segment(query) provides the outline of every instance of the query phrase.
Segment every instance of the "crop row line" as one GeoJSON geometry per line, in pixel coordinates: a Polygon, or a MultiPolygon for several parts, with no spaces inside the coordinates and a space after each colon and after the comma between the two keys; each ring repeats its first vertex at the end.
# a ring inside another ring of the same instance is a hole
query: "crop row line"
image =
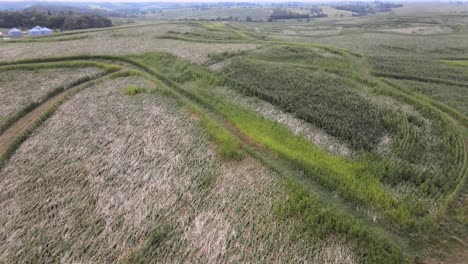
{"type": "Polygon", "coordinates": [[[417,76],[405,75],[390,73],[376,72],[372,72],[373,76],[380,77],[389,78],[403,80],[413,80],[423,82],[451,85],[457,86],[466,87],[468,88],[468,84],[460,82],[449,81],[441,79],[436,78],[422,77],[417,76]]]}

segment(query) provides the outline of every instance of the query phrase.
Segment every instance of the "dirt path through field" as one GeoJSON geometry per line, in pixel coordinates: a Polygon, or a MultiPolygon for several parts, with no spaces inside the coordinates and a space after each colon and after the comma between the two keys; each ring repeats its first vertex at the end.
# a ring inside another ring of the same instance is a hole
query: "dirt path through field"
{"type": "Polygon", "coordinates": [[[105,77],[106,75],[101,76],[90,80],[81,84],[77,85],[62,92],[50,98],[41,104],[30,112],[18,120],[2,133],[0,135],[0,157],[2,157],[8,149],[9,145],[14,141],[16,137],[20,135],[33,125],[37,121],[55,104],[60,103],[66,96],[71,95],[78,92],[86,85],[90,82],[105,77]]]}

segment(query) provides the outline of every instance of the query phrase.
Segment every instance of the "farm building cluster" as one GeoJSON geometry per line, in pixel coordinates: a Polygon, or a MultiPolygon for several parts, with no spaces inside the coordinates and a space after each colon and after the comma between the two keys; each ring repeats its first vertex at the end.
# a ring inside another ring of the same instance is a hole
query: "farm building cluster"
{"type": "Polygon", "coordinates": [[[49,29],[50,28],[37,26],[25,32],[17,28],[13,28],[8,31],[8,36],[11,38],[19,38],[26,34],[29,36],[35,36],[48,35],[53,33],[53,30],[49,29]]]}
{"type": "Polygon", "coordinates": [[[53,32],[52,30],[46,27],[43,27],[37,26],[28,31],[28,35],[31,36],[45,35],[52,34],[53,32]]]}

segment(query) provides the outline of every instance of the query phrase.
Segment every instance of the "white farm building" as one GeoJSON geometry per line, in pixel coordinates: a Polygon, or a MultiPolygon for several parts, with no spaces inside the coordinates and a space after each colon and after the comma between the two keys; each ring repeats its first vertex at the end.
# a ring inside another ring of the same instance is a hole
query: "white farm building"
{"type": "Polygon", "coordinates": [[[37,26],[28,31],[28,35],[31,36],[36,36],[52,34],[53,32],[52,30],[46,27],[43,27],[37,26]]]}
{"type": "Polygon", "coordinates": [[[23,32],[20,30],[16,28],[13,28],[8,31],[8,35],[13,38],[18,38],[23,36],[23,32]]]}

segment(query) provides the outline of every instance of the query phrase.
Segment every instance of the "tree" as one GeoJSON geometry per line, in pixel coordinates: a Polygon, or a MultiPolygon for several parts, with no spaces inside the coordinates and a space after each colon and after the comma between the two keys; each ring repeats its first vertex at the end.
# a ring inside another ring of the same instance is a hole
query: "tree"
{"type": "Polygon", "coordinates": [[[67,30],[76,29],[93,28],[102,27],[109,27],[113,25],[110,19],[97,15],[70,15],[70,13],[62,13],[58,12],[52,15],[48,15],[50,11],[38,12],[34,10],[30,12],[0,12],[0,27],[6,28],[17,27],[25,27],[30,28],[39,25],[48,27],[54,29],[69,29],[67,30]]]}
{"type": "Polygon", "coordinates": [[[72,16],[69,16],[64,19],[64,24],[63,22],[62,29],[68,30],[75,29],[79,28],[78,27],[78,24],[76,18],[72,16]]]}

